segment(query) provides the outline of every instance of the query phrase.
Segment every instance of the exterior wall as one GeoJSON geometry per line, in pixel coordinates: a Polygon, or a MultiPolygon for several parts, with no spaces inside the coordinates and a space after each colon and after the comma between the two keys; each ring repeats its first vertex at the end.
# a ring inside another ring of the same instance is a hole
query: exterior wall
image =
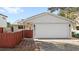
{"type": "Polygon", "coordinates": [[[25,26],[23,25],[13,25],[13,31],[19,31],[25,29],[25,26]],[[19,28],[19,26],[23,26],[23,28],[19,28]]]}
{"type": "Polygon", "coordinates": [[[11,29],[11,27],[7,28],[4,28],[4,32],[12,32],[11,29]]]}
{"type": "Polygon", "coordinates": [[[61,19],[55,16],[49,15],[50,14],[47,14],[39,16],[37,18],[33,18],[25,21],[24,20],[23,25],[25,25],[25,29],[30,30],[32,30],[34,26],[33,25],[33,24],[42,23],[50,23],[48,24],[53,23],[66,23],[70,24],[70,22],[64,19],[61,19]],[[29,24],[28,25],[28,23],[29,23],[29,24]]]}
{"type": "Polygon", "coordinates": [[[18,31],[18,24],[17,26],[13,26],[13,31],[18,31]]]}
{"type": "Polygon", "coordinates": [[[27,22],[27,24],[25,21],[24,26],[25,24],[25,29],[28,30],[33,30],[33,24],[31,22],[27,22]]]}
{"type": "Polygon", "coordinates": [[[7,21],[5,16],[1,16],[0,14],[0,27],[7,27],[7,21]],[[5,17],[5,19],[2,18],[5,17]]]}
{"type": "Polygon", "coordinates": [[[29,20],[24,22],[24,23],[28,22],[37,23],[68,23],[70,22],[64,19],[59,18],[51,15],[44,15],[36,18],[30,19],[29,20]]]}
{"type": "Polygon", "coordinates": [[[72,30],[76,30],[76,24],[71,24],[72,26],[71,25],[72,30]]]}

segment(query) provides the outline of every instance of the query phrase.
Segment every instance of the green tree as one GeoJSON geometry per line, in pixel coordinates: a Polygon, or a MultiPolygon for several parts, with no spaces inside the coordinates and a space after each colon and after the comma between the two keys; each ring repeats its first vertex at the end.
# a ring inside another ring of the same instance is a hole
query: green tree
{"type": "Polygon", "coordinates": [[[53,13],[53,12],[58,10],[59,12],[58,16],[59,15],[60,15],[69,19],[74,20],[77,16],[78,11],[79,13],[79,7],[51,7],[47,9],[52,13],[53,13]]]}

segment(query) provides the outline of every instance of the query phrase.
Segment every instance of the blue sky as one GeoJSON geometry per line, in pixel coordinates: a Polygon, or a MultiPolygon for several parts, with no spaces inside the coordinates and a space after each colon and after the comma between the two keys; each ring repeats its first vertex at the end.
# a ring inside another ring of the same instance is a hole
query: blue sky
{"type": "Polygon", "coordinates": [[[40,13],[45,12],[47,11],[47,7],[0,7],[0,13],[5,15],[9,17],[8,18],[7,21],[11,23],[16,22],[14,21],[19,20],[27,18],[40,13]]]}

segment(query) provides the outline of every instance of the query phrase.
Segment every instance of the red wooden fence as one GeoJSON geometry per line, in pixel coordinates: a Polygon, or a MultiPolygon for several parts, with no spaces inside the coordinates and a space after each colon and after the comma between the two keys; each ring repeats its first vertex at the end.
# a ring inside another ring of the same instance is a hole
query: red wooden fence
{"type": "Polygon", "coordinates": [[[12,48],[16,46],[16,45],[20,43],[23,38],[22,33],[22,31],[18,32],[8,33],[0,33],[0,48],[12,48]]]}
{"type": "Polygon", "coordinates": [[[26,38],[32,38],[33,36],[33,30],[23,30],[23,37],[26,38]]]}
{"type": "Polygon", "coordinates": [[[22,31],[15,32],[7,33],[0,33],[0,48],[12,48],[19,44],[22,40],[24,38],[32,38],[33,36],[33,31],[31,30],[24,30],[22,31]]]}
{"type": "Polygon", "coordinates": [[[0,33],[3,33],[3,28],[0,27],[0,33]]]}

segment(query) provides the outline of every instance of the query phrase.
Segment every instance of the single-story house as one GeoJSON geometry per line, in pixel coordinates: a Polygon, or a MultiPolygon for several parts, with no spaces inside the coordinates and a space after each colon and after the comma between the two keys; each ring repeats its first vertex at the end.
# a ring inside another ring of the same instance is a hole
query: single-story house
{"type": "Polygon", "coordinates": [[[25,28],[25,26],[21,24],[12,24],[11,27],[11,31],[13,32],[21,30],[25,28]]]}
{"type": "Polygon", "coordinates": [[[16,31],[21,29],[32,30],[33,30],[32,23],[31,22],[27,22],[25,25],[23,21],[24,20],[26,19],[21,19],[23,20],[17,21],[13,24],[12,25],[13,31],[16,31]]]}
{"type": "Polygon", "coordinates": [[[25,28],[26,30],[28,26],[29,28],[29,30],[33,30],[33,37],[36,38],[72,38],[72,34],[71,31],[72,25],[74,22],[69,19],[59,16],[53,14],[48,12],[44,12],[44,13],[39,14],[28,18],[20,22],[25,26],[25,28]]]}

